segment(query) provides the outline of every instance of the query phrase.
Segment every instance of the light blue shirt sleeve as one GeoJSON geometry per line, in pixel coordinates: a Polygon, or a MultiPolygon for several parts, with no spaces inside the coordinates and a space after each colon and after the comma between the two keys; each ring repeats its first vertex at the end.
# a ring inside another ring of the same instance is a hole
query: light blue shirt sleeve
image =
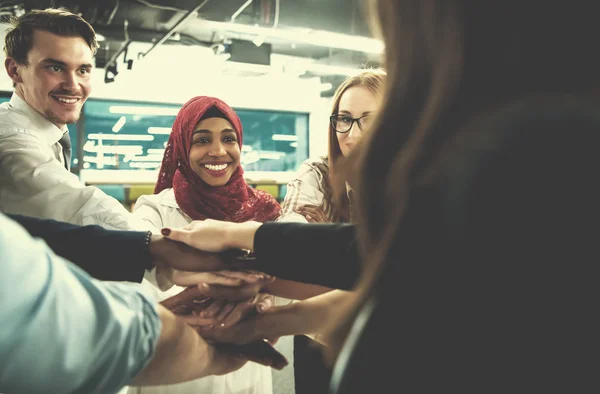
{"type": "Polygon", "coordinates": [[[43,241],[34,239],[19,225],[0,213],[0,393],[114,393],[129,382],[151,359],[159,337],[161,325],[155,305],[137,284],[96,281],[72,264],[54,254],[43,241]]]}

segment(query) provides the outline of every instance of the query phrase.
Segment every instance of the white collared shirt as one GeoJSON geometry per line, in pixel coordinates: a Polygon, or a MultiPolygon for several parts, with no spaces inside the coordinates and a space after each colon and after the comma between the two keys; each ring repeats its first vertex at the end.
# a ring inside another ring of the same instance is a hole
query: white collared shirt
{"type": "Polygon", "coordinates": [[[5,212],[58,220],[80,225],[97,224],[109,229],[134,230],[145,230],[149,226],[135,218],[115,199],[107,195],[96,187],[84,185],[77,176],[66,170],[61,146],[58,142],[67,128],[61,129],[32,108],[14,92],[9,102],[0,104],[0,211],[5,212]]]}
{"type": "MultiPolygon", "coordinates": [[[[248,363],[239,370],[220,376],[209,376],[199,379],[174,385],[151,387],[131,387],[127,394],[176,394],[199,393],[224,394],[273,394],[271,368],[254,363],[248,363]]],[[[164,227],[178,228],[187,225],[193,220],[178,207],[173,188],[168,188],[155,195],[144,195],[139,197],[134,206],[134,215],[140,219],[146,221],[157,232],[164,227]]],[[[143,288],[154,293],[155,301],[159,302],[183,291],[184,287],[174,286],[165,291],[160,291],[156,288],[168,289],[160,283],[165,279],[158,276],[156,268],[146,273],[145,278],[156,287],[151,286],[146,282],[142,284],[143,288]]]]}

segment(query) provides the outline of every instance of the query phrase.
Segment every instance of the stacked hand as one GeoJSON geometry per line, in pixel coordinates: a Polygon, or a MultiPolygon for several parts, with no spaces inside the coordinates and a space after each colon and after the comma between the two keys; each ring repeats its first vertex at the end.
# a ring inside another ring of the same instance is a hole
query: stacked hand
{"type": "Polygon", "coordinates": [[[273,281],[273,277],[258,272],[248,271],[239,271],[223,270],[225,271],[204,272],[174,271],[172,275],[173,282],[178,285],[188,287],[183,291],[161,302],[161,304],[180,316],[191,325],[196,327],[220,324],[235,324],[253,310],[259,308],[263,310],[269,308],[272,302],[272,296],[260,292],[265,285],[273,281]]]}
{"type": "Polygon", "coordinates": [[[329,222],[325,213],[321,207],[313,205],[306,204],[299,208],[298,209],[298,213],[305,217],[309,223],[324,223],[329,222]]]}
{"type": "Polygon", "coordinates": [[[254,341],[244,341],[242,345],[233,344],[203,335],[205,331],[218,327],[233,327],[244,320],[269,309],[273,303],[273,295],[259,292],[266,284],[271,282],[274,278],[260,273],[249,271],[223,271],[199,273],[183,271],[176,271],[173,276],[173,281],[177,284],[183,286],[190,285],[187,289],[161,303],[186,322],[212,343],[218,350],[228,353],[241,354],[249,360],[278,369],[281,369],[287,365],[287,360],[267,343],[258,338],[254,341]]]}

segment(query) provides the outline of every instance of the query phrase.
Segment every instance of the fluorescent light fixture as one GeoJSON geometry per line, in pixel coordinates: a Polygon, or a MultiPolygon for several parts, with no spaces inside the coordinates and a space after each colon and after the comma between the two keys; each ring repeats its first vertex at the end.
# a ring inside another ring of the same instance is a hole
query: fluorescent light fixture
{"type": "Polygon", "coordinates": [[[164,153],[165,149],[160,149],[151,148],[147,149],[148,154],[151,154],[164,155],[164,153]]]}
{"type": "Polygon", "coordinates": [[[175,116],[179,113],[179,108],[161,107],[155,107],[133,106],[109,106],[109,112],[114,114],[135,115],[143,115],[166,116],[175,116]]]}
{"type": "Polygon", "coordinates": [[[279,152],[260,152],[259,154],[259,158],[262,159],[277,160],[286,154],[279,152]]]}
{"type": "Polygon", "coordinates": [[[96,40],[99,42],[106,41],[106,40],[105,36],[101,35],[103,34],[95,33],[96,40]]]}
{"type": "Polygon", "coordinates": [[[219,31],[224,31],[252,35],[258,37],[273,38],[298,43],[302,43],[321,47],[342,49],[362,52],[374,54],[382,54],[385,46],[381,40],[355,35],[349,35],[318,30],[296,28],[292,29],[276,29],[264,27],[233,23],[202,20],[203,27],[219,31]]]}
{"type": "Polygon", "coordinates": [[[117,162],[117,156],[116,156],[105,155],[100,157],[96,156],[84,156],[83,158],[84,162],[88,162],[93,163],[100,164],[115,165],[117,162]]]}
{"type": "Polygon", "coordinates": [[[118,133],[122,128],[126,122],[126,118],[125,116],[121,116],[117,122],[115,124],[112,129],[112,130],[114,133],[118,133]]]}
{"type": "Polygon", "coordinates": [[[150,141],[154,140],[154,136],[150,135],[123,134],[114,135],[106,134],[89,134],[88,137],[89,140],[113,140],[136,141],[150,141]]]}
{"type": "Polygon", "coordinates": [[[100,144],[96,146],[94,141],[88,141],[83,145],[83,150],[86,152],[101,154],[108,153],[130,155],[143,154],[143,147],[140,145],[136,145],[114,146],[112,145],[104,146],[100,144]]]}
{"type": "Polygon", "coordinates": [[[293,135],[275,134],[272,135],[272,140],[277,141],[290,141],[292,142],[297,141],[297,136],[293,135]]]}
{"type": "Polygon", "coordinates": [[[248,145],[243,145],[241,149],[242,152],[251,152],[253,150],[252,146],[248,145]]]}
{"type": "Polygon", "coordinates": [[[132,162],[128,165],[132,168],[138,168],[145,169],[150,168],[154,169],[158,167],[160,164],[161,163],[149,162],[132,162]]]}
{"type": "Polygon", "coordinates": [[[130,158],[131,161],[146,162],[162,162],[163,158],[163,155],[148,155],[144,156],[135,156],[130,158]]]}
{"type": "Polygon", "coordinates": [[[290,145],[291,147],[296,148],[298,147],[298,143],[296,142],[291,142],[290,145]]]}
{"type": "Polygon", "coordinates": [[[243,156],[241,161],[243,165],[246,165],[255,163],[259,161],[261,159],[257,157],[245,158],[243,156]]]}
{"type": "Polygon", "coordinates": [[[149,134],[153,134],[170,135],[172,128],[170,127],[149,127],[147,130],[149,134]]]}
{"type": "Polygon", "coordinates": [[[241,163],[244,165],[251,164],[259,161],[261,159],[260,158],[257,151],[252,151],[242,155],[241,159],[241,163]]]}

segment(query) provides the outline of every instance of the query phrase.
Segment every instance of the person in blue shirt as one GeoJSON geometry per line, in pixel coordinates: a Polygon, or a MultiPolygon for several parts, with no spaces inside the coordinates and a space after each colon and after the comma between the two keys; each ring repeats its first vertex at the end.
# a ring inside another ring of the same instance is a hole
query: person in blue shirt
{"type": "Polygon", "coordinates": [[[19,224],[0,213],[0,260],[3,264],[0,279],[0,360],[0,393],[114,393],[126,384],[141,384],[148,385],[176,383],[214,374],[219,375],[236,370],[246,363],[246,358],[238,354],[220,351],[205,341],[188,325],[161,306],[151,302],[136,283],[102,282],[92,278],[82,270],[54,253],[42,240],[32,238],[19,224]]]}

